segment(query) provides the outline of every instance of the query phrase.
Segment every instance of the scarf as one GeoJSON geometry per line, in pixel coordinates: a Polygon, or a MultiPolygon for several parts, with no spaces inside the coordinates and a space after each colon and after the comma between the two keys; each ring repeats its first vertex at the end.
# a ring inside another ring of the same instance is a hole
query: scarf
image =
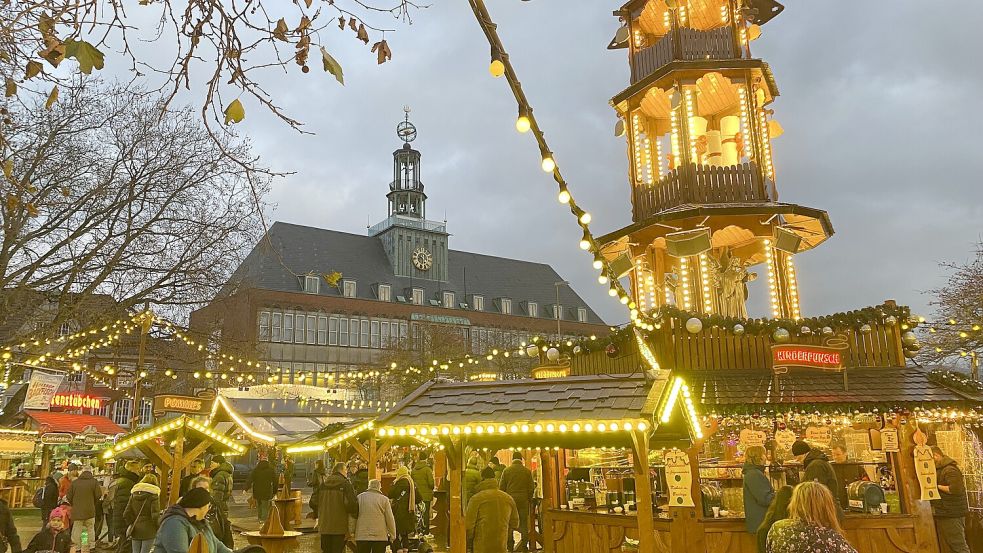
{"type": "Polygon", "coordinates": [[[415,486],[412,479],[409,475],[404,475],[397,478],[397,481],[402,479],[406,480],[408,484],[409,504],[409,512],[415,512],[416,510],[415,486]]]}

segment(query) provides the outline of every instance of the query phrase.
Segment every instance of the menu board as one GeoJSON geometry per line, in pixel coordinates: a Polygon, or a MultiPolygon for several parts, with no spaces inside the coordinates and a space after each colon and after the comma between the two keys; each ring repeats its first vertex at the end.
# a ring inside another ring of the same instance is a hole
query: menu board
{"type": "Polygon", "coordinates": [[[832,429],[828,426],[810,426],[806,428],[805,436],[805,440],[814,444],[820,445],[825,447],[829,446],[832,440],[832,429]]]}
{"type": "Polygon", "coordinates": [[[895,428],[885,428],[880,430],[881,449],[885,452],[900,452],[900,446],[898,430],[895,428]]]}
{"type": "Polygon", "coordinates": [[[666,479],[668,486],[670,507],[691,507],[695,506],[692,496],[692,475],[689,457],[686,452],[679,450],[666,451],[664,458],[666,479]]]}
{"type": "Polygon", "coordinates": [[[779,448],[786,451],[790,450],[797,438],[793,431],[786,429],[782,429],[775,432],[775,441],[778,447],[779,448]]]}
{"type": "Polygon", "coordinates": [[[751,447],[760,446],[764,446],[767,436],[766,431],[755,430],[746,428],[741,430],[739,437],[739,442],[743,450],[746,450],[751,447]]]}

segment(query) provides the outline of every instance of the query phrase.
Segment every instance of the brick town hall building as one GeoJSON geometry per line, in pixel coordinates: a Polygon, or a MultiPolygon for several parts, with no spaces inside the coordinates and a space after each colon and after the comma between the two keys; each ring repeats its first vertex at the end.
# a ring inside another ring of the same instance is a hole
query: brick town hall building
{"type": "Polygon", "coordinates": [[[559,316],[560,334],[565,337],[608,334],[608,327],[577,293],[547,264],[491,256],[450,249],[446,223],[426,219],[426,196],[421,178],[421,154],[410,146],[417,132],[407,118],[396,130],[404,145],[393,153],[393,178],[388,190],[388,217],[368,230],[367,236],[276,221],[237,269],[223,291],[209,305],[191,314],[191,329],[217,337],[226,348],[231,344],[281,369],[280,383],[299,383],[301,374],[305,375],[303,383],[322,385],[341,380],[337,377],[358,371],[381,370],[388,349],[404,344],[410,349],[419,348],[422,333],[435,326],[451,332],[470,354],[480,355],[493,348],[516,347],[533,336],[556,337],[559,316]]]}

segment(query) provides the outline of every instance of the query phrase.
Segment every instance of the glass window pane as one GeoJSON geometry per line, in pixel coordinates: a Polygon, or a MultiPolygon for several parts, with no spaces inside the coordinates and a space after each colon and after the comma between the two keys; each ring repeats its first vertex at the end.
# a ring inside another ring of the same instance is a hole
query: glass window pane
{"type": "Polygon", "coordinates": [[[319,316],[317,322],[317,345],[327,345],[327,332],[328,320],[326,316],[319,316]]]}
{"type": "Polygon", "coordinates": [[[293,341],[293,327],[294,315],[289,313],[284,314],[283,338],[283,342],[288,342],[288,343],[293,341]]]}
{"type": "Polygon", "coordinates": [[[360,328],[358,319],[350,319],[351,327],[349,345],[352,347],[359,347],[359,336],[360,328]]]}
{"type": "Polygon", "coordinates": [[[271,338],[273,342],[280,342],[282,339],[281,333],[282,331],[282,313],[277,312],[272,314],[272,334],[271,338]]]}
{"type": "Polygon", "coordinates": [[[296,343],[303,344],[305,341],[305,316],[302,314],[297,314],[295,318],[295,335],[294,342],[296,343]]]}
{"type": "Polygon", "coordinates": [[[270,313],[266,311],[260,313],[259,324],[259,341],[270,341],[270,313]]]}
{"type": "Polygon", "coordinates": [[[385,348],[389,346],[389,334],[390,324],[386,321],[381,322],[381,347],[385,348]]]}
{"type": "Polygon", "coordinates": [[[369,342],[370,324],[369,320],[361,320],[361,336],[360,347],[369,347],[369,342]]]}
{"type": "Polygon", "coordinates": [[[306,324],[307,338],[306,342],[309,344],[315,344],[316,338],[316,325],[317,317],[314,315],[308,315],[306,324]]]}
{"type": "Polygon", "coordinates": [[[349,320],[346,318],[340,318],[340,338],[339,345],[344,346],[348,346],[349,342],[349,320]]]}
{"type": "Polygon", "coordinates": [[[370,344],[372,348],[380,348],[380,325],[379,321],[371,321],[370,332],[371,330],[371,344],[370,344]]]}
{"type": "Polygon", "coordinates": [[[328,345],[338,345],[338,317],[329,317],[329,338],[328,345]]]}

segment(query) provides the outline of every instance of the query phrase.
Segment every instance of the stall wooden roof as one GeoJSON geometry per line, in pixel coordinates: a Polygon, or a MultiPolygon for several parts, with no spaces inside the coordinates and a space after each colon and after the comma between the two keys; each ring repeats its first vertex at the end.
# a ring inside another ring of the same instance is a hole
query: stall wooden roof
{"type": "Polygon", "coordinates": [[[795,372],[774,377],[770,371],[751,370],[690,372],[683,375],[690,385],[694,400],[706,410],[714,408],[725,411],[744,410],[748,407],[770,406],[777,409],[790,408],[803,404],[815,404],[853,406],[890,406],[899,405],[931,407],[980,403],[981,398],[973,398],[929,379],[925,371],[912,367],[887,367],[883,368],[853,368],[847,370],[845,380],[843,374],[836,372],[795,372]]]}
{"type": "Polygon", "coordinates": [[[378,419],[377,426],[400,426],[426,424],[510,423],[545,420],[557,421],[642,419],[650,417],[656,406],[649,397],[652,384],[640,375],[576,376],[558,379],[475,382],[432,382],[425,384],[391,411],[378,419]]]}

